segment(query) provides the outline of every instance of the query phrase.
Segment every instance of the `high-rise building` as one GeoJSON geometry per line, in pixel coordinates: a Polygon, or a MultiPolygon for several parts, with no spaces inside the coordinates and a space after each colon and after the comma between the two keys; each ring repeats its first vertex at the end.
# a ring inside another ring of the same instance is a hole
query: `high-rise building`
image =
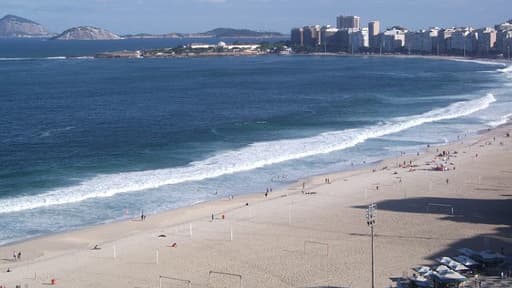
{"type": "Polygon", "coordinates": [[[347,29],[349,33],[349,51],[347,52],[354,53],[361,52],[361,50],[368,47],[368,30],[367,28],[363,28],[361,29],[347,29]]]}
{"type": "Polygon", "coordinates": [[[508,31],[507,34],[507,36],[504,41],[503,49],[503,53],[506,58],[510,60],[512,56],[512,31],[508,31]]]}
{"type": "Polygon", "coordinates": [[[448,40],[447,45],[447,50],[450,52],[459,54],[464,56],[473,52],[474,48],[473,42],[474,42],[472,37],[473,33],[472,33],[474,29],[470,27],[461,27],[463,28],[458,28],[453,32],[448,40]]]}
{"type": "Polygon", "coordinates": [[[478,54],[487,56],[490,52],[490,51],[494,49],[496,44],[496,39],[497,33],[495,32],[497,31],[492,28],[487,27],[485,28],[479,29],[474,32],[476,43],[476,47],[478,54]]]}
{"type": "Polygon", "coordinates": [[[356,16],[343,16],[341,15],[337,17],[337,28],[340,29],[360,29],[360,17],[356,16]]]}
{"type": "Polygon", "coordinates": [[[362,27],[364,28],[361,28],[360,32],[362,36],[363,40],[363,46],[364,48],[368,48],[369,46],[369,32],[367,27],[362,27]]]}
{"type": "Polygon", "coordinates": [[[321,45],[326,49],[328,44],[330,44],[330,40],[338,31],[338,29],[330,26],[331,25],[326,25],[321,28],[321,45]]]}
{"type": "Polygon", "coordinates": [[[389,29],[383,33],[381,41],[382,41],[382,48],[384,52],[397,52],[404,48],[405,42],[405,36],[408,31],[405,28],[396,26],[389,29]]]}
{"type": "Polygon", "coordinates": [[[438,53],[437,45],[437,41],[439,32],[439,28],[431,28],[428,30],[423,30],[411,32],[407,32],[405,36],[405,46],[409,53],[420,53],[425,54],[438,53]]]}
{"type": "Polygon", "coordinates": [[[451,44],[451,37],[453,33],[457,29],[453,28],[445,28],[439,30],[436,51],[437,49],[436,54],[443,54],[447,53],[451,44]]]}
{"type": "Polygon", "coordinates": [[[293,28],[291,31],[291,42],[293,45],[300,46],[304,46],[304,32],[303,28],[293,28]]]}
{"type": "Polygon", "coordinates": [[[319,25],[315,25],[313,26],[304,26],[303,29],[303,38],[304,46],[309,47],[313,47],[317,46],[321,44],[321,29],[319,25]]]}
{"type": "Polygon", "coordinates": [[[374,50],[379,48],[379,44],[377,40],[378,40],[378,36],[380,32],[380,22],[378,21],[372,21],[368,23],[368,29],[369,45],[370,49],[372,49],[374,50]]]}
{"type": "Polygon", "coordinates": [[[510,49],[510,38],[512,38],[512,20],[509,21],[501,24],[499,24],[495,26],[495,30],[497,30],[496,41],[496,49],[498,52],[503,53],[508,59],[508,53],[510,49]]]}

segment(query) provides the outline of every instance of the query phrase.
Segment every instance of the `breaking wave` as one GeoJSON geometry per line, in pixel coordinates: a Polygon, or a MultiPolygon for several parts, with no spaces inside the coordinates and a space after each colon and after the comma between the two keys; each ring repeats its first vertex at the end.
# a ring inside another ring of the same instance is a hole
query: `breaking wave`
{"type": "Polygon", "coordinates": [[[491,60],[475,59],[454,58],[452,58],[448,57],[447,59],[450,60],[458,62],[464,62],[475,63],[485,65],[504,66],[508,66],[505,63],[491,60]]]}
{"type": "Polygon", "coordinates": [[[495,97],[490,93],[485,96],[477,99],[453,103],[443,108],[438,108],[422,114],[396,118],[371,126],[323,133],[312,137],[296,139],[287,139],[265,142],[254,143],[240,149],[222,152],[212,157],[191,163],[186,166],[162,169],[112,174],[99,175],[73,186],[59,188],[37,195],[4,199],[0,201],[0,213],[6,213],[51,206],[74,203],[94,198],[110,197],[120,193],[134,192],[191,181],[197,181],[255,169],[282,162],[342,150],[364,142],[367,140],[398,132],[427,123],[462,117],[487,108],[492,103],[496,101],[495,97]]]}
{"type": "Polygon", "coordinates": [[[512,118],[512,113],[510,114],[504,115],[500,117],[500,119],[488,122],[487,125],[491,127],[497,127],[505,124],[511,120],[512,118]]]}

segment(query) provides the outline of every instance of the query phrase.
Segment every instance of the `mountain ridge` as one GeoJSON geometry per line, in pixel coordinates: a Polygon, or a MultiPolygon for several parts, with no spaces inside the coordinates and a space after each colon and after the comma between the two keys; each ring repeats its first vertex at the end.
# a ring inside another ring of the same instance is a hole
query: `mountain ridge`
{"type": "Polygon", "coordinates": [[[34,21],[25,18],[10,14],[6,14],[3,18],[0,19],[0,37],[15,38],[42,38],[51,36],[47,29],[42,25],[34,21]]]}
{"type": "Polygon", "coordinates": [[[157,34],[145,33],[131,34],[123,35],[123,38],[262,38],[283,37],[287,37],[289,36],[279,32],[261,32],[253,30],[247,29],[241,29],[220,27],[205,32],[193,33],[173,33],[157,34]]]}
{"type": "Polygon", "coordinates": [[[53,40],[107,40],[130,39],[172,38],[272,38],[287,37],[287,35],[277,32],[264,31],[265,32],[248,29],[243,29],[220,27],[205,32],[191,33],[175,33],[173,32],[161,34],[143,33],[133,34],[129,34],[121,36],[102,28],[91,26],[78,26],[67,29],[58,35],[50,33],[43,25],[32,20],[11,14],[6,14],[0,21],[0,37],[9,38],[49,38],[53,40]]]}
{"type": "Polygon", "coordinates": [[[213,35],[218,38],[227,37],[262,37],[267,36],[265,37],[278,36],[284,36],[284,34],[277,32],[261,32],[248,29],[239,29],[233,28],[219,27],[200,34],[213,35]]]}
{"type": "Polygon", "coordinates": [[[105,29],[92,26],[76,26],[78,27],[73,27],[66,30],[60,34],[56,36],[51,38],[51,40],[119,40],[123,38],[105,29]]]}

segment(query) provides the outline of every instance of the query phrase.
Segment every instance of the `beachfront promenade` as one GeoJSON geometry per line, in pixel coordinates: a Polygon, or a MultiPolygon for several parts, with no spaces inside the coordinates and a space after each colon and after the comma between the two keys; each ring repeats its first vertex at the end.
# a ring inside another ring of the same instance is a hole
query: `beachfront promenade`
{"type": "Polygon", "coordinates": [[[370,203],[376,203],[375,248],[376,287],[390,287],[395,279],[411,272],[410,268],[437,263],[434,259],[453,254],[457,248],[466,247],[478,250],[491,249],[499,251],[503,248],[505,256],[512,254],[512,139],[505,134],[512,129],[508,126],[493,130],[474,138],[462,138],[459,142],[440,147],[431,147],[417,155],[403,155],[363,169],[305,179],[304,194],[301,181],[265,197],[263,192],[231,199],[227,197],[217,201],[149,216],[144,222],[135,214],[134,219],[41,238],[0,248],[0,284],[9,287],[46,287],[53,282],[56,287],[361,287],[371,287],[371,265],[369,229],[366,222],[365,211],[370,203]],[[21,260],[13,260],[13,251],[22,251],[21,260]]]}

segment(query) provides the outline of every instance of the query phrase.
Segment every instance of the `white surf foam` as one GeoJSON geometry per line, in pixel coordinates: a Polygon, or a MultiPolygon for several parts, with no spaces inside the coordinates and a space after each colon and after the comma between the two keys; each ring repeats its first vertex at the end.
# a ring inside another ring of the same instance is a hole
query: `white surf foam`
{"type": "Polygon", "coordinates": [[[64,60],[69,59],[68,57],[64,56],[54,56],[50,57],[39,57],[41,58],[35,57],[31,57],[21,58],[17,57],[9,58],[0,58],[0,61],[21,61],[40,60],[64,60]]]}
{"type": "Polygon", "coordinates": [[[510,114],[504,115],[499,118],[499,119],[492,121],[491,121],[487,123],[486,124],[491,127],[496,127],[505,124],[511,120],[512,118],[512,113],[510,114]]]}
{"type": "Polygon", "coordinates": [[[0,61],[19,61],[26,60],[30,60],[30,58],[0,58],[0,61]]]}
{"type": "Polygon", "coordinates": [[[238,150],[222,152],[212,157],[199,161],[193,162],[183,167],[103,175],[99,175],[74,186],[61,188],[38,195],[6,199],[0,201],[0,214],[56,205],[74,203],[93,198],[111,197],[117,194],[139,191],[190,181],[197,181],[229,174],[246,171],[282,162],[345,149],[361,143],[367,140],[398,132],[427,123],[467,116],[477,111],[485,109],[496,100],[492,93],[474,100],[453,103],[446,107],[435,109],[419,115],[395,118],[372,126],[324,133],[312,137],[296,139],[287,139],[275,141],[254,143],[238,150]]]}
{"type": "Polygon", "coordinates": [[[512,72],[512,64],[511,66],[507,66],[507,67],[502,69],[498,69],[498,71],[506,73],[508,72],[512,72]]]}
{"type": "Polygon", "coordinates": [[[475,63],[485,65],[503,66],[507,66],[507,64],[505,63],[496,61],[479,59],[469,59],[457,58],[449,57],[446,59],[458,62],[464,62],[475,63]]]}
{"type": "Polygon", "coordinates": [[[68,58],[64,56],[55,56],[53,57],[45,57],[42,59],[51,60],[64,60],[68,58]]]}

